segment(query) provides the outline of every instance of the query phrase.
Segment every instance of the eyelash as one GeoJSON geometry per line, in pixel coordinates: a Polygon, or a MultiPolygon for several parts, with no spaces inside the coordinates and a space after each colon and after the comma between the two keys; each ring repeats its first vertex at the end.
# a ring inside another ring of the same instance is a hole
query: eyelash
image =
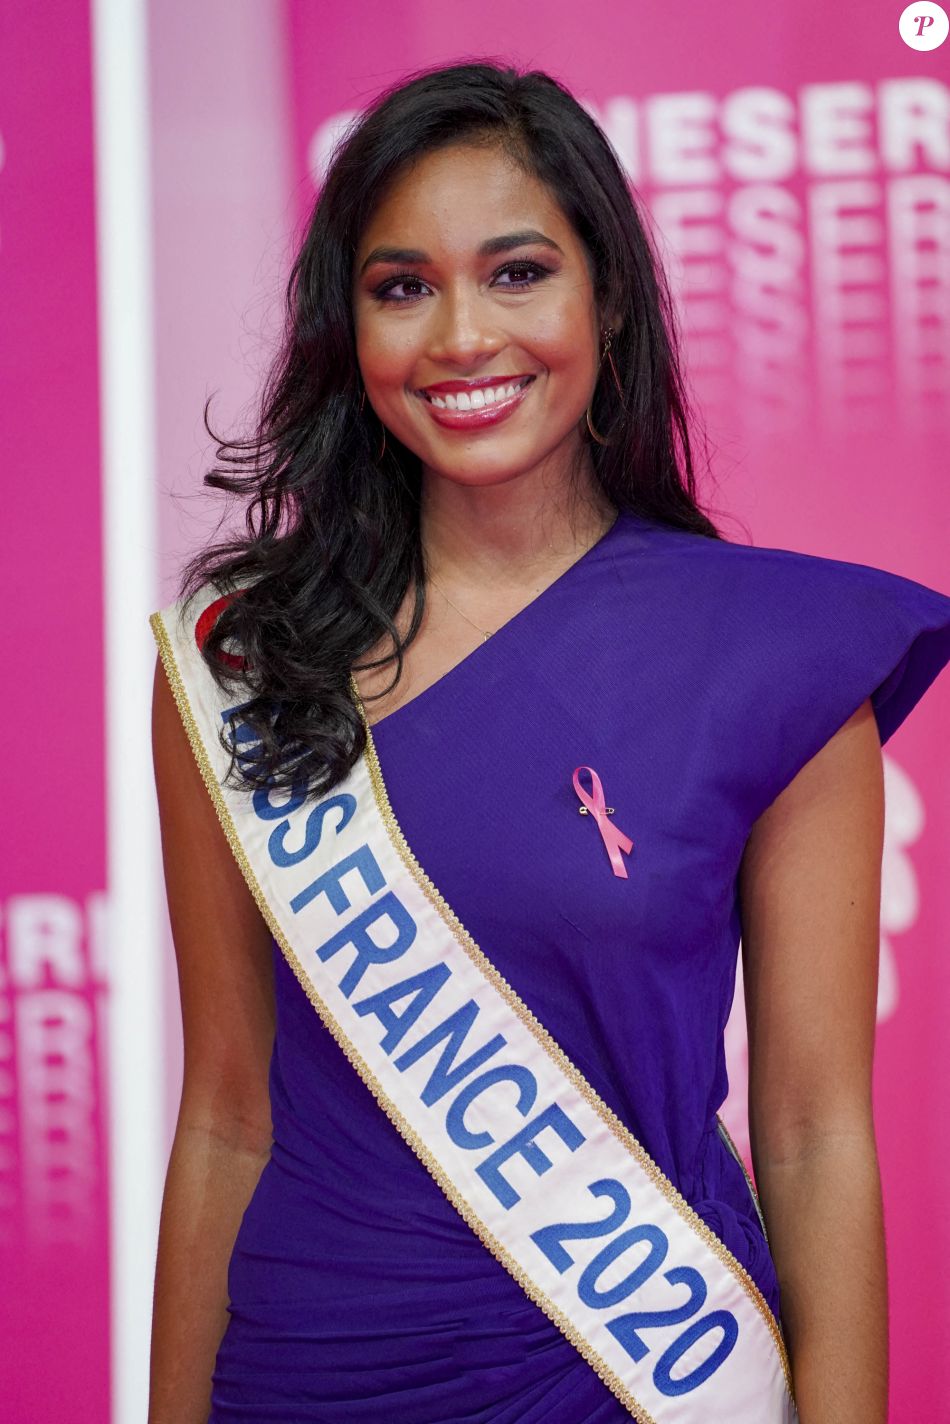
{"type": "MultiPolygon", "coordinates": [[[[403,282],[416,282],[425,285],[417,273],[405,272],[393,275],[373,291],[373,295],[378,301],[402,304],[418,300],[415,296],[392,297],[387,295],[392,288],[403,282]]],[[[533,261],[518,261],[505,264],[497,269],[492,278],[513,269],[534,272],[541,281],[550,274],[551,269],[533,261]]],[[[538,284],[532,281],[505,283],[510,289],[524,290],[538,284]]]]}

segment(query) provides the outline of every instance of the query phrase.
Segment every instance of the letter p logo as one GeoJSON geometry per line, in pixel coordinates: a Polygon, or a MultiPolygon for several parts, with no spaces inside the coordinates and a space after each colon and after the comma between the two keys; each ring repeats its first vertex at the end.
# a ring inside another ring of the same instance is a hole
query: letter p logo
{"type": "Polygon", "coordinates": [[[909,47],[918,51],[931,51],[943,44],[950,31],[950,19],[942,7],[931,0],[917,0],[904,9],[899,18],[899,32],[902,39],[909,47]]]}

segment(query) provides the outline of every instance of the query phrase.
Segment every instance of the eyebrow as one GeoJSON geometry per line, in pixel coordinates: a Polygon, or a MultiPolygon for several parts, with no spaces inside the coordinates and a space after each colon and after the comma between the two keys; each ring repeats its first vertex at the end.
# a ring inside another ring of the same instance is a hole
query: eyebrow
{"type": "MultiPolygon", "coordinates": [[[[489,238],[482,242],[477,249],[477,257],[492,256],[527,244],[538,244],[552,249],[563,255],[563,251],[555,241],[538,230],[526,229],[489,238]]],[[[392,263],[408,265],[421,265],[431,262],[430,255],[419,249],[384,246],[374,247],[360,267],[361,276],[371,264],[392,263]]]]}

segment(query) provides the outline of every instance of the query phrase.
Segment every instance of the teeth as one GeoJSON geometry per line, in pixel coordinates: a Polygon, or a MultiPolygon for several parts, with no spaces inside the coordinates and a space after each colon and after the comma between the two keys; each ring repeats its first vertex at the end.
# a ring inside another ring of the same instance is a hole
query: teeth
{"type": "Polygon", "coordinates": [[[511,398],[532,379],[527,377],[521,381],[494,388],[477,388],[470,392],[447,393],[443,398],[434,394],[424,397],[439,408],[453,410],[463,410],[478,409],[511,398]]]}

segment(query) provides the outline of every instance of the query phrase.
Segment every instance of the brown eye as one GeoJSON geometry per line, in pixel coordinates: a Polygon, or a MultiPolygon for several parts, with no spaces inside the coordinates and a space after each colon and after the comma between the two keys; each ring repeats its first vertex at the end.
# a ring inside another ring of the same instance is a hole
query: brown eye
{"type": "Polygon", "coordinates": [[[399,302],[410,301],[416,299],[411,296],[390,296],[389,294],[396,286],[408,285],[425,286],[423,282],[416,274],[408,273],[402,273],[391,277],[373,291],[373,295],[377,300],[399,302]]]}
{"type": "Polygon", "coordinates": [[[498,274],[515,272],[532,274],[535,279],[530,281],[523,279],[500,284],[504,286],[509,286],[523,288],[535,285],[546,276],[550,274],[550,269],[533,262],[524,261],[520,262],[509,263],[500,269],[498,274]]]}

